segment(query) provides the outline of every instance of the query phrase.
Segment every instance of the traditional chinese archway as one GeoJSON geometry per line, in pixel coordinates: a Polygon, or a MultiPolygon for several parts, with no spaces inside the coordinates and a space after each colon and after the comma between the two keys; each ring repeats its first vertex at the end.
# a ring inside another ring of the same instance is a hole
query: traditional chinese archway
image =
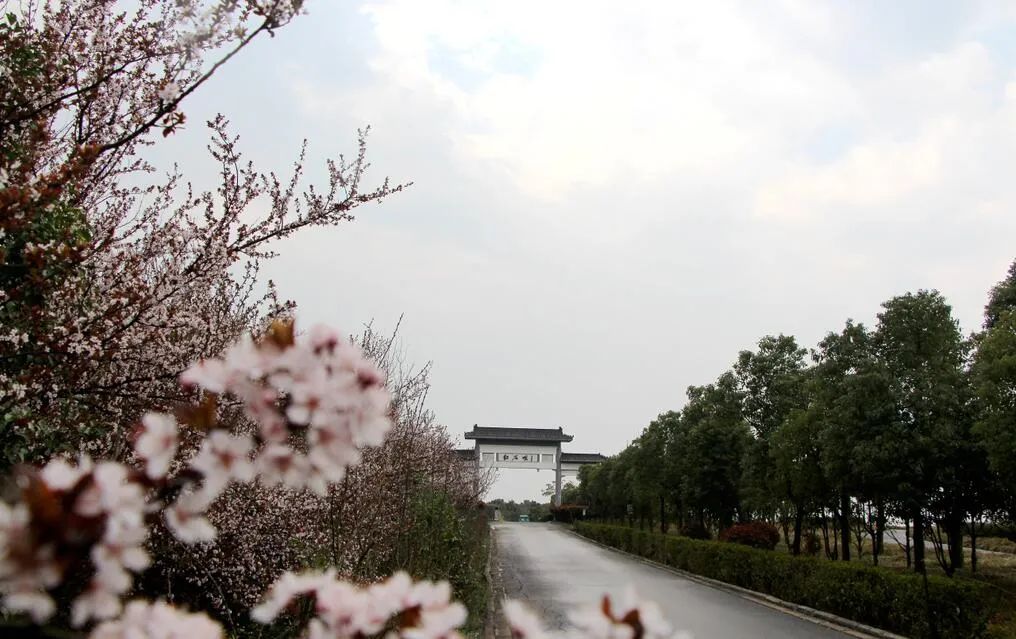
{"type": "Polygon", "coordinates": [[[485,468],[500,468],[550,470],[555,473],[555,488],[554,505],[561,505],[562,476],[577,475],[580,466],[602,462],[607,458],[599,453],[568,453],[561,450],[562,443],[572,442],[573,436],[563,433],[562,429],[483,427],[474,425],[472,430],[465,433],[465,439],[475,441],[474,448],[456,451],[463,459],[470,460],[485,468]]]}

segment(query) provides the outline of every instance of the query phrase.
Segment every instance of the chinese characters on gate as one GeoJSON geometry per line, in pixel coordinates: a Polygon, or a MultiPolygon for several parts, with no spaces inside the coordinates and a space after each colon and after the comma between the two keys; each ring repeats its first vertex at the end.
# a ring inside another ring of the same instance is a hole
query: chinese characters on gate
{"type": "Polygon", "coordinates": [[[521,461],[525,462],[530,461],[539,461],[539,455],[518,454],[514,454],[506,453],[501,456],[502,461],[521,461]]]}

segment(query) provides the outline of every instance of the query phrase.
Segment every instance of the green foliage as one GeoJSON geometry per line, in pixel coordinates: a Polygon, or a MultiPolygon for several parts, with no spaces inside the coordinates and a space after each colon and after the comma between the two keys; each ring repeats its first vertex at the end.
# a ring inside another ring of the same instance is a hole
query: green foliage
{"type": "Polygon", "coordinates": [[[863,325],[848,321],[841,333],[829,333],[819,344],[813,355],[816,363],[810,385],[811,402],[808,412],[817,425],[822,453],[821,463],[828,482],[837,489],[869,498],[887,494],[900,482],[896,473],[899,441],[906,436],[899,426],[895,400],[887,373],[877,360],[871,335],[863,325]]]}
{"type": "Polygon", "coordinates": [[[568,482],[563,485],[562,490],[562,505],[580,505],[584,504],[584,496],[578,485],[568,482]]]}
{"type": "Polygon", "coordinates": [[[645,532],[621,526],[609,526],[578,522],[575,529],[581,534],[598,542],[657,561],[676,568],[912,637],[968,638],[985,636],[989,620],[994,611],[995,600],[987,587],[977,582],[931,577],[927,578],[927,598],[921,576],[850,563],[824,561],[808,557],[795,557],[723,542],[710,542],[645,532]]]}
{"type": "Polygon", "coordinates": [[[532,500],[525,500],[521,502],[509,501],[505,501],[502,499],[495,499],[486,503],[486,515],[488,520],[493,520],[495,510],[500,511],[501,518],[505,521],[519,521],[519,516],[523,514],[529,515],[530,521],[542,521],[548,518],[550,514],[549,506],[532,500]]]}
{"type": "Polygon", "coordinates": [[[744,392],[744,417],[760,439],[766,440],[787,418],[793,410],[804,405],[804,387],[802,374],[805,365],[804,358],[807,351],[798,346],[794,337],[782,335],[766,336],[759,341],[757,352],[742,351],[735,366],[737,379],[744,392]]]}
{"type": "Polygon", "coordinates": [[[19,406],[15,405],[6,411],[0,410],[0,474],[4,474],[17,464],[24,463],[36,463],[60,454],[72,454],[81,450],[81,442],[98,439],[107,431],[104,425],[96,420],[81,419],[77,427],[72,430],[41,419],[28,419],[29,415],[19,406]]]}
{"type": "Polygon", "coordinates": [[[412,515],[410,528],[400,537],[395,562],[384,573],[405,570],[417,579],[446,580],[450,582],[454,597],[466,606],[470,614],[466,630],[476,632],[482,625],[489,592],[486,574],[489,546],[489,528],[483,507],[468,509],[455,505],[446,493],[434,490],[420,489],[411,502],[412,515]]]}
{"type": "Polygon", "coordinates": [[[985,308],[985,315],[984,328],[990,330],[998,322],[1004,312],[1016,312],[1016,260],[1008,268],[1007,276],[994,287],[989,295],[989,301],[985,308]]]}
{"type": "Polygon", "coordinates": [[[824,474],[822,468],[822,452],[818,435],[823,427],[814,411],[802,410],[794,410],[783,425],[773,433],[770,442],[769,454],[773,469],[772,481],[781,489],[782,494],[800,509],[816,510],[828,493],[824,474]]]}
{"type": "Polygon", "coordinates": [[[781,500],[790,496],[784,479],[776,476],[770,450],[771,438],[793,413],[806,407],[805,362],[804,357],[807,351],[799,347],[794,337],[782,335],[766,336],[759,341],[757,351],[741,351],[734,367],[734,373],[743,395],[743,415],[755,438],[748,450],[745,459],[746,472],[742,475],[742,490],[751,509],[756,511],[773,512],[781,500]]]}
{"type": "Polygon", "coordinates": [[[1007,311],[999,315],[993,325],[981,338],[972,369],[972,378],[980,412],[974,431],[983,441],[992,469],[1000,479],[1010,507],[1016,500],[1016,311],[1007,311]]]}
{"type": "Polygon", "coordinates": [[[674,437],[673,454],[681,472],[677,487],[683,507],[696,514],[700,522],[706,513],[722,527],[728,526],[742,511],[739,486],[742,478],[742,461],[750,441],[750,433],[741,415],[742,397],[732,373],[722,374],[716,383],[700,387],[689,387],[687,393],[689,400],[681,414],[682,428],[674,437]]]}

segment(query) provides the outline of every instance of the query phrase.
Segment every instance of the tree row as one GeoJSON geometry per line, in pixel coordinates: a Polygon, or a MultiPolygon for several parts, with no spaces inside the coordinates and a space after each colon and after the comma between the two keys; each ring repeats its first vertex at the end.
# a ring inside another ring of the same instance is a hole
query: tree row
{"type": "Polygon", "coordinates": [[[626,449],[601,465],[581,469],[581,496],[595,516],[659,525],[664,532],[673,524],[688,535],[708,536],[739,521],[764,520],[781,527],[791,553],[820,552],[843,561],[866,551],[877,565],[891,527],[913,569],[924,573],[929,550],[948,576],[964,566],[964,537],[971,536],[971,569],[976,571],[976,531],[980,522],[1012,521],[1016,500],[1016,262],[1003,280],[991,290],[981,331],[964,337],[947,301],[935,290],[921,290],[884,301],[873,328],[848,320],[839,331],[829,333],[810,350],[788,335],[764,336],[755,349],[740,352],[732,367],[710,384],[688,387],[685,407],[658,415],[626,449]]]}

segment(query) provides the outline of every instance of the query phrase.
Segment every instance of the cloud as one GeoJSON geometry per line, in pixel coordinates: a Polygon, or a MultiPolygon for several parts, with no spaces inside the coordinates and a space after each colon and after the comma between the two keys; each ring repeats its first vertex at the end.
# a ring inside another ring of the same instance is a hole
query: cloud
{"type": "MultiPolygon", "coordinates": [[[[851,89],[815,55],[786,47],[782,31],[761,29],[733,3],[684,4],[674,3],[518,3],[510,6],[469,3],[425,8],[412,2],[373,3],[367,9],[382,49],[370,63],[386,82],[427,92],[450,106],[458,116],[458,149],[464,159],[502,164],[522,191],[546,199],[566,198],[577,189],[617,184],[619,180],[654,181],[678,172],[709,176],[745,163],[761,164],[763,153],[852,108],[851,89]],[[449,64],[434,65],[431,52],[436,49],[459,65],[487,74],[464,88],[447,71],[449,64]],[[504,68],[495,63],[506,48],[527,51],[533,60],[525,69],[504,68]]],[[[796,30],[812,28],[817,18],[789,21],[796,30]]]]}
{"type": "MultiPolygon", "coordinates": [[[[1016,186],[1011,167],[1016,145],[1016,17],[999,3],[897,3],[733,2],[515,2],[374,0],[361,6],[309,2],[311,13],[229,67],[215,93],[187,107],[190,121],[201,121],[219,109],[234,115],[245,146],[268,167],[296,150],[301,137],[310,136],[312,157],[349,148],[354,129],[371,123],[372,176],[414,181],[414,186],[376,208],[360,210],[355,224],[298,235],[280,246],[281,256],[264,273],[300,304],[301,322],[329,321],[351,330],[371,319],[389,327],[404,313],[403,335],[413,361],[435,360],[431,399],[438,417],[457,432],[475,424],[562,426],[576,435],[575,447],[615,453],[658,413],[682,406],[685,386],[709,382],[764,333],[790,332],[808,346],[850,317],[871,323],[882,300],[921,287],[940,287],[966,329],[976,328],[987,291],[1014,257],[1016,186]]],[[[203,155],[200,131],[187,131],[168,143],[203,155]]]]}
{"type": "Polygon", "coordinates": [[[1000,199],[1016,206],[1016,193],[1009,185],[1008,168],[988,159],[1016,154],[1012,124],[1015,113],[1010,68],[998,68],[983,44],[965,41],[949,51],[932,54],[909,65],[892,68],[869,82],[863,94],[863,120],[857,124],[864,131],[839,158],[825,164],[802,159],[759,187],[754,212],[762,218],[796,223],[829,216],[849,215],[858,222],[888,217],[915,222],[937,218],[943,203],[952,208],[952,215],[966,216],[978,211],[988,215],[1000,208],[1000,199]]]}

